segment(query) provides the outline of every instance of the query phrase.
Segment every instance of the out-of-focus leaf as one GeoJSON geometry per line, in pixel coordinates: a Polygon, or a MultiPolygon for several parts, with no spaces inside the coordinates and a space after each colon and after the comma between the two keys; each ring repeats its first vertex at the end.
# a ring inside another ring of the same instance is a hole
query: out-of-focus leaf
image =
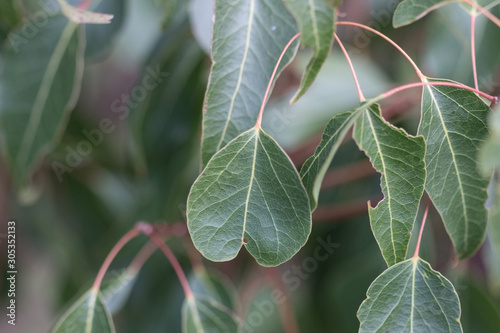
{"type": "Polygon", "coordinates": [[[489,124],[490,136],[483,145],[479,153],[479,161],[480,167],[482,171],[485,175],[491,174],[495,168],[500,168],[500,112],[495,112],[490,115],[489,124]]]}
{"type": "Polygon", "coordinates": [[[97,291],[92,289],[86,293],[69,308],[52,330],[51,333],[113,333],[115,330],[111,317],[102,299],[101,294],[97,291]]]}
{"type": "Polygon", "coordinates": [[[300,171],[301,178],[309,196],[310,206],[313,211],[316,209],[321,185],[324,177],[340,145],[362,110],[368,106],[364,104],[357,109],[338,114],[331,118],[327,124],[323,134],[322,139],[315,152],[304,164],[300,171]]]}
{"type": "Polygon", "coordinates": [[[303,47],[311,47],[314,52],[314,56],[310,61],[303,76],[299,89],[290,102],[295,103],[304,94],[314,81],[330,51],[334,37],[336,15],[332,6],[328,4],[323,0],[286,0],[284,1],[296,19],[301,33],[301,42],[303,47]]]}
{"type": "Polygon", "coordinates": [[[252,128],[237,137],[215,155],[195,182],[188,197],[187,210],[188,227],[195,246],[206,258],[215,261],[225,261],[234,259],[244,244],[249,252],[262,266],[276,266],[290,259],[306,242],[311,230],[311,213],[307,195],[297,171],[288,156],[274,140],[259,128],[252,128]]]}
{"type": "Polygon", "coordinates": [[[436,271],[426,262],[419,258],[412,258],[392,266],[382,273],[372,284],[367,292],[367,298],[361,305],[358,312],[358,317],[361,323],[359,333],[410,332],[455,333],[463,332],[460,322],[460,304],[457,293],[450,281],[436,271]]]}
{"type": "Polygon", "coordinates": [[[389,266],[405,260],[412,229],[418,212],[420,199],[423,193],[426,175],[424,159],[426,150],[423,137],[411,137],[404,130],[396,128],[382,119],[379,104],[374,104],[368,108],[356,122],[353,133],[353,137],[360,148],[366,153],[375,169],[381,174],[381,185],[384,195],[384,199],[378,203],[375,208],[369,207],[369,213],[371,226],[384,258],[389,266]]]}
{"type": "Polygon", "coordinates": [[[430,12],[446,4],[459,1],[460,0],[404,0],[399,4],[394,13],[393,20],[393,26],[396,28],[406,25],[410,24],[420,19],[426,15],[430,12]]]}
{"type": "Polygon", "coordinates": [[[183,333],[236,333],[241,332],[241,327],[239,320],[233,312],[229,309],[212,299],[202,295],[194,295],[186,300],[183,307],[183,333]]]}
{"type": "Polygon", "coordinates": [[[101,57],[109,51],[122,27],[124,22],[126,11],[126,2],[122,0],[103,0],[95,7],[95,11],[109,13],[113,13],[113,19],[110,24],[102,25],[98,25],[90,24],[85,26],[87,44],[86,45],[86,50],[85,55],[86,59],[93,59],[101,57]]]}
{"type": "Polygon", "coordinates": [[[76,23],[81,24],[109,24],[113,18],[113,15],[109,14],[100,13],[83,10],[72,6],[72,5],[68,4],[66,0],[57,0],[61,8],[62,13],[70,20],[76,23]]]}
{"type": "MultiPolygon", "coordinates": [[[[204,167],[213,155],[240,134],[249,129],[255,124],[272,72],[284,48],[297,31],[295,20],[285,7],[282,1],[268,0],[216,0],[215,5],[215,17],[211,47],[213,65],[211,71],[205,99],[202,146],[202,163],[204,167]]],[[[278,73],[290,62],[296,52],[298,43],[294,43],[285,55],[279,67],[278,73]]]]}
{"type": "Polygon", "coordinates": [[[84,42],[81,29],[74,23],[68,21],[66,17],[60,15],[49,19],[45,26],[39,28],[36,36],[28,41],[20,35],[19,31],[13,32],[12,38],[19,38],[5,49],[0,64],[0,121],[7,158],[13,177],[18,184],[22,184],[26,178],[33,170],[40,158],[50,151],[60,136],[67,121],[69,111],[73,108],[79,93],[83,67],[84,42]]]}
{"type": "Polygon", "coordinates": [[[426,189],[433,203],[439,212],[453,243],[456,252],[462,260],[471,256],[483,242],[487,224],[487,212],[484,206],[487,196],[488,180],[480,176],[476,159],[480,147],[488,135],[488,130],[486,124],[487,115],[490,109],[477,95],[464,89],[445,86],[428,86],[423,89],[422,108],[422,115],[418,133],[425,137],[427,146],[426,159],[427,176],[426,189]]]}
{"type": "Polygon", "coordinates": [[[203,268],[195,268],[194,273],[191,277],[189,283],[191,288],[196,295],[204,295],[212,299],[230,309],[234,309],[235,290],[234,287],[226,277],[215,271],[208,271],[203,268]]]}
{"type": "Polygon", "coordinates": [[[121,309],[126,302],[131,292],[133,286],[137,277],[136,273],[129,270],[120,271],[114,271],[108,272],[105,278],[103,279],[100,290],[101,298],[107,309],[109,310],[110,314],[115,314],[121,309]]]}

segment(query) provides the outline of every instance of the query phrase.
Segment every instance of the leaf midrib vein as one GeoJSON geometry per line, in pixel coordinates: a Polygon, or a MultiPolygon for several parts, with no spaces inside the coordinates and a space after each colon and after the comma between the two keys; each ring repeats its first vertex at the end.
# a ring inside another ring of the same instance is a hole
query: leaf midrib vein
{"type": "Polygon", "coordinates": [[[250,40],[253,24],[253,19],[255,8],[255,0],[250,0],[249,17],[248,16],[247,33],[245,43],[245,47],[240,67],[237,83],[231,100],[229,109],[225,124],[218,144],[216,148],[216,152],[220,149],[225,138],[234,109],[234,104],[242,83],[243,74],[244,72],[248,54],[250,47],[250,40]]]}

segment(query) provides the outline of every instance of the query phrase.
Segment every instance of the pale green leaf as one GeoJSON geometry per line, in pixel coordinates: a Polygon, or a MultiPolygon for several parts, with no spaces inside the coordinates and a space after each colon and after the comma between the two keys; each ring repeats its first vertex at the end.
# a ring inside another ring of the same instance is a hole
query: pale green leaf
{"type": "Polygon", "coordinates": [[[301,33],[301,39],[302,47],[311,47],[314,53],[313,57],[309,63],[303,76],[299,89],[290,102],[295,103],[304,94],[314,81],[329,53],[334,39],[335,23],[336,18],[333,7],[325,2],[325,0],[283,0],[296,19],[301,33]]]}
{"type": "Polygon", "coordinates": [[[232,311],[219,303],[208,297],[201,295],[194,295],[186,299],[183,308],[183,333],[236,333],[241,332],[241,328],[240,321],[232,311]]]}
{"type": "Polygon", "coordinates": [[[316,208],[322,181],[335,155],[343,140],[359,114],[367,106],[364,104],[357,109],[338,114],[330,119],[326,126],[320,143],[316,149],[314,154],[305,162],[300,171],[301,178],[308,194],[311,208],[314,212],[316,208]]]}
{"type": "Polygon", "coordinates": [[[102,300],[111,314],[117,313],[125,304],[130,294],[137,277],[136,273],[129,270],[125,270],[121,271],[112,271],[106,274],[106,276],[101,285],[100,292],[102,300]]]}
{"type": "Polygon", "coordinates": [[[425,143],[423,137],[412,137],[404,131],[391,125],[382,118],[380,108],[377,103],[368,108],[356,122],[353,133],[353,137],[360,148],[366,153],[374,167],[381,175],[381,187],[385,198],[379,202],[375,208],[371,207],[369,202],[369,213],[372,230],[386,262],[391,266],[405,259],[415,219],[417,215],[420,199],[423,193],[426,173],[424,160],[425,156],[425,143]]]}
{"type": "Polygon", "coordinates": [[[484,205],[487,198],[487,189],[489,180],[481,177],[478,171],[478,165],[476,161],[480,147],[488,135],[488,130],[486,125],[487,115],[490,109],[476,94],[467,90],[448,86],[428,86],[423,89],[422,108],[422,116],[418,133],[425,137],[427,146],[426,159],[427,176],[426,189],[434,205],[440,214],[457,253],[461,259],[470,257],[482,243],[484,238],[487,224],[487,212],[484,205]]]}
{"type": "Polygon", "coordinates": [[[212,158],[191,189],[187,205],[187,213],[188,227],[195,246],[206,258],[215,261],[225,261],[234,259],[244,244],[250,254],[255,257],[258,263],[265,266],[276,266],[290,259],[305,243],[311,231],[311,214],[307,194],[302,184],[298,173],[287,155],[275,141],[260,129],[252,128],[235,139],[212,158]]]}
{"type": "Polygon", "coordinates": [[[94,290],[90,290],[74,303],[66,312],[52,330],[51,333],[113,333],[115,330],[112,320],[99,292],[94,290]]]}
{"type": "Polygon", "coordinates": [[[7,158],[13,177],[17,183],[22,183],[43,155],[50,151],[64,129],[70,111],[76,102],[79,93],[83,68],[84,40],[78,25],[68,21],[62,14],[48,19],[47,25],[40,27],[36,36],[28,42],[18,35],[19,31],[13,31],[12,38],[18,38],[6,48],[0,66],[0,121],[7,158]]]}
{"type": "Polygon", "coordinates": [[[230,309],[234,309],[234,301],[236,297],[236,290],[229,279],[216,271],[208,271],[203,267],[195,267],[193,270],[194,273],[190,276],[189,284],[193,292],[198,295],[204,295],[208,297],[230,309]]]}
{"type": "Polygon", "coordinates": [[[489,221],[487,237],[487,246],[485,251],[486,255],[485,262],[490,288],[498,296],[500,296],[500,216],[500,174],[498,171],[490,185],[489,194],[489,221]]]}
{"type": "Polygon", "coordinates": [[[61,8],[62,13],[72,21],[79,24],[107,24],[111,23],[112,18],[113,20],[114,15],[94,12],[83,10],[72,6],[72,5],[68,4],[66,0],[57,0],[61,8]]]}
{"type": "Polygon", "coordinates": [[[426,15],[430,12],[446,4],[459,1],[460,0],[404,0],[399,4],[394,13],[393,18],[393,26],[396,28],[410,24],[420,19],[426,15]]]}
{"type": "MultiPolygon", "coordinates": [[[[286,45],[297,32],[296,24],[294,19],[285,7],[282,1],[268,0],[216,0],[215,5],[215,20],[213,26],[213,30],[211,50],[213,64],[211,70],[204,107],[203,137],[202,144],[202,162],[204,167],[213,155],[230,141],[243,132],[249,129],[255,124],[262,101],[270,78],[278,59],[286,45]]],[[[280,65],[279,72],[290,62],[296,51],[298,43],[294,43],[285,55],[280,65]]]]}
{"type": "Polygon", "coordinates": [[[482,147],[479,154],[479,161],[482,172],[486,175],[490,174],[496,168],[500,168],[500,112],[497,111],[492,113],[489,120],[489,128],[491,133],[489,137],[482,147]]]}
{"type": "Polygon", "coordinates": [[[433,270],[428,263],[419,258],[412,258],[397,264],[387,269],[372,283],[367,292],[367,297],[358,310],[358,317],[361,323],[359,333],[368,333],[405,332],[422,333],[459,333],[463,331],[460,322],[460,305],[458,296],[452,284],[438,272],[433,270]]]}

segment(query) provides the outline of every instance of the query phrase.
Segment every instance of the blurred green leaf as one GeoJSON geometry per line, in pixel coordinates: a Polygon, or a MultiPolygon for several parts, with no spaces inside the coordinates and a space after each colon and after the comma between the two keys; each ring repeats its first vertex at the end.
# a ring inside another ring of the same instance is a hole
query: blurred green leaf
{"type": "Polygon", "coordinates": [[[456,2],[460,0],[405,0],[400,2],[394,13],[393,20],[393,27],[398,28],[410,24],[420,19],[426,15],[430,12],[442,6],[452,2],[456,2]]]}
{"type": "MultiPolygon", "coordinates": [[[[241,133],[249,129],[255,124],[271,74],[285,46],[297,32],[296,24],[294,19],[285,7],[282,1],[268,0],[239,0],[235,1],[219,0],[215,2],[215,17],[211,49],[212,55],[212,65],[203,113],[204,114],[202,148],[202,163],[204,167],[213,155],[241,133]]],[[[297,49],[298,42],[289,48],[279,67],[278,74],[291,61],[297,49]]]]}
{"type": "Polygon", "coordinates": [[[65,0],[57,0],[60,6],[62,13],[71,21],[80,24],[109,24],[113,18],[113,15],[95,12],[80,9],[71,5],[65,0]]]}
{"type": "Polygon", "coordinates": [[[358,312],[358,317],[361,324],[359,332],[364,333],[407,332],[414,332],[451,333],[462,332],[460,321],[460,302],[453,286],[447,279],[438,272],[433,270],[428,263],[419,258],[413,258],[399,263],[387,269],[373,282],[367,292],[367,298],[361,305],[358,312]]]}
{"type": "Polygon", "coordinates": [[[311,230],[311,214],[308,198],[297,171],[287,155],[276,142],[259,128],[251,128],[232,141],[213,157],[193,185],[187,202],[187,217],[190,234],[196,248],[207,258],[213,261],[226,261],[235,258],[243,245],[259,264],[266,266],[276,266],[290,259],[306,242],[311,230]]]}
{"type": "Polygon", "coordinates": [[[239,320],[233,312],[222,305],[207,297],[202,295],[194,295],[186,300],[183,307],[183,333],[236,333],[241,332],[239,320]]]}
{"type": "Polygon", "coordinates": [[[52,330],[51,333],[113,333],[115,330],[112,320],[99,292],[91,289],[73,304],[66,312],[52,330]]]}
{"type": "Polygon", "coordinates": [[[491,110],[475,93],[459,88],[443,86],[428,86],[423,89],[422,106],[422,117],[418,133],[424,136],[427,144],[426,160],[427,175],[426,190],[443,219],[446,229],[452,240],[456,252],[462,260],[474,254],[484,239],[487,223],[487,212],[484,206],[487,198],[487,192],[488,180],[479,175],[477,163],[475,159],[479,151],[479,147],[486,138],[488,131],[486,124],[487,113],[491,110]]]}
{"type": "Polygon", "coordinates": [[[196,295],[204,295],[223,305],[229,309],[234,309],[235,301],[236,291],[231,282],[226,277],[214,270],[209,271],[204,268],[197,268],[195,267],[189,281],[191,288],[196,295]]]}
{"type": "Polygon", "coordinates": [[[106,307],[111,315],[117,313],[125,304],[130,294],[137,277],[137,272],[133,272],[127,269],[120,271],[112,271],[108,272],[102,282],[100,290],[101,298],[106,307]]]}
{"type": "Polygon", "coordinates": [[[322,0],[311,0],[307,1],[301,0],[286,0],[284,1],[296,19],[301,33],[301,41],[302,47],[310,47],[314,50],[314,55],[307,67],[302,79],[299,89],[290,102],[295,104],[308,89],[314,81],[323,64],[328,56],[333,42],[334,37],[336,16],[333,7],[322,0]]]}
{"type": "Polygon", "coordinates": [[[28,40],[24,38],[19,30],[13,32],[17,42],[13,42],[3,51],[3,59],[0,63],[0,123],[9,164],[13,177],[18,185],[23,185],[27,177],[33,170],[42,157],[49,152],[60,137],[68,118],[68,114],[75,104],[80,88],[83,66],[84,43],[81,30],[77,24],[69,22],[64,16],[56,16],[48,19],[47,25],[39,28],[36,37],[28,40]]]}
{"type": "Polygon", "coordinates": [[[381,183],[384,199],[378,203],[376,207],[372,208],[369,202],[369,213],[371,226],[384,258],[389,266],[405,260],[412,229],[418,212],[420,199],[423,193],[426,175],[424,159],[426,149],[423,137],[411,137],[404,130],[396,128],[382,118],[379,104],[374,104],[365,110],[362,117],[357,120],[353,132],[353,136],[359,147],[370,159],[373,166],[381,175],[381,183]]]}

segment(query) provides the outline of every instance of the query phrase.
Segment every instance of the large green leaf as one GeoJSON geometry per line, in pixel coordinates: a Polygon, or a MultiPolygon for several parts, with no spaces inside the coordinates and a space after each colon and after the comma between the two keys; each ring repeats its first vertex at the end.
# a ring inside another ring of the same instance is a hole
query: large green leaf
{"type": "Polygon", "coordinates": [[[11,171],[17,183],[21,184],[25,178],[33,169],[41,157],[49,151],[60,136],[68,117],[68,113],[73,107],[78,96],[83,69],[84,40],[78,25],[70,22],[63,16],[59,15],[48,19],[47,25],[40,27],[36,36],[30,40],[18,39],[16,43],[11,43],[5,50],[0,66],[0,121],[4,142],[11,171]]]}
{"type": "Polygon", "coordinates": [[[427,144],[426,161],[427,175],[426,190],[443,219],[446,229],[450,236],[456,251],[460,258],[467,258],[473,254],[483,241],[487,224],[487,212],[484,205],[487,198],[488,179],[482,178],[479,174],[476,159],[481,145],[488,134],[486,123],[489,107],[474,93],[463,89],[445,86],[428,86],[423,89],[422,108],[422,116],[418,133],[424,136],[427,144]]]}
{"type": "Polygon", "coordinates": [[[301,42],[303,47],[310,47],[314,50],[314,55],[308,65],[304,74],[298,91],[292,99],[292,103],[297,101],[307,90],[312,84],[328,55],[330,51],[334,36],[335,24],[336,15],[332,6],[328,4],[323,0],[284,0],[286,4],[296,19],[298,23],[301,34],[301,42]]]}
{"type": "Polygon", "coordinates": [[[367,107],[365,103],[357,109],[338,114],[330,119],[326,126],[320,143],[316,149],[314,154],[305,162],[300,171],[301,178],[309,196],[310,205],[312,210],[316,208],[322,181],[336,153],[347,133],[354,123],[361,110],[367,107]]]}
{"type": "Polygon", "coordinates": [[[52,330],[51,333],[110,333],[115,332],[115,330],[111,317],[102,300],[100,293],[92,289],[86,293],[69,308],[52,330]]]}
{"type": "MultiPolygon", "coordinates": [[[[282,1],[268,0],[215,0],[215,20],[213,25],[212,48],[212,66],[204,108],[203,138],[202,147],[202,162],[205,166],[212,156],[234,138],[254,125],[272,72],[284,48],[297,31],[295,20],[285,7],[282,1]]],[[[298,43],[294,43],[282,60],[279,70],[280,72],[291,60],[296,51],[298,43]]]]}
{"type": "Polygon", "coordinates": [[[424,160],[425,156],[425,142],[423,137],[411,137],[405,131],[394,127],[382,118],[380,108],[378,104],[371,105],[356,122],[353,136],[358,145],[366,154],[375,168],[381,175],[381,186],[385,198],[377,204],[376,208],[369,207],[369,213],[371,226],[384,258],[389,266],[393,265],[405,259],[415,219],[417,215],[420,199],[423,193],[426,173],[424,160]]]}
{"type": "Polygon", "coordinates": [[[460,321],[460,305],[458,296],[452,284],[438,272],[433,270],[428,263],[419,258],[412,258],[397,264],[387,269],[372,283],[367,292],[367,297],[360,307],[358,313],[358,317],[361,323],[359,333],[368,333],[405,332],[424,333],[455,333],[462,332],[460,321]]]}
{"type": "Polygon", "coordinates": [[[240,321],[232,311],[219,303],[208,297],[201,295],[195,295],[186,299],[183,308],[183,333],[236,333],[241,332],[241,328],[240,321]]]}
{"type": "Polygon", "coordinates": [[[446,4],[459,1],[460,0],[404,0],[399,4],[394,13],[393,18],[393,26],[396,28],[410,24],[420,19],[426,15],[430,12],[446,4]]]}
{"type": "Polygon", "coordinates": [[[187,205],[187,213],[188,227],[195,246],[207,258],[214,261],[223,261],[234,259],[244,244],[260,265],[267,266],[278,265],[290,259],[305,243],[311,231],[311,214],[307,194],[302,184],[298,173],[287,155],[275,141],[260,129],[252,128],[236,138],[212,158],[191,189],[187,205]]]}

